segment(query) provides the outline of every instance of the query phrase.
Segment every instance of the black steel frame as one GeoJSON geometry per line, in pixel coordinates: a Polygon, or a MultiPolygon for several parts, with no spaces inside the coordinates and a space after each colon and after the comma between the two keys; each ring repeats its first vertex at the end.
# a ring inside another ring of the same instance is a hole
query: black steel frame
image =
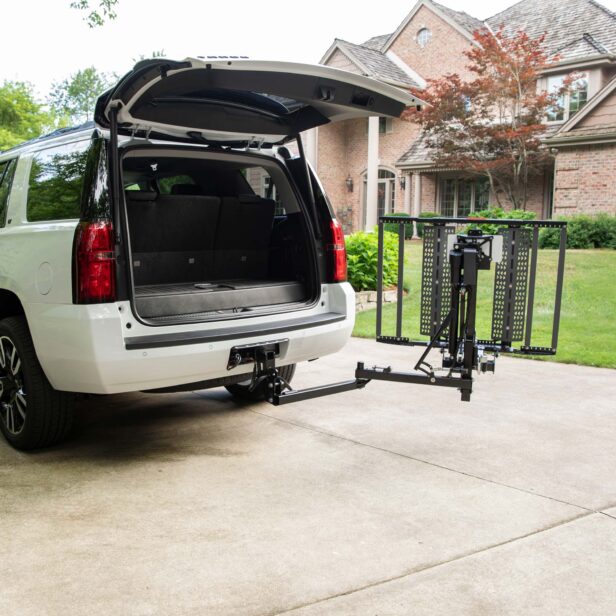
{"type": "Polygon", "coordinates": [[[378,224],[379,244],[377,272],[376,340],[381,343],[415,346],[448,347],[441,340],[436,341],[414,340],[401,336],[402,326],[402,310],[400,304],[404,274],[404,240],[399,240],[398,269],[398,304],[395,336],[383,336],[382,331],[383,280],[383,236],[385,224],[397,224],[399,237],[403,238],[406,226],[415,223],[438,228],[451,228],[459,226],[480,225],[498,225],[501,229],[517,231],[524,228],[531,233],[530,258],[528,281],[528,290],[525,315],[524,344],[516,348],[510,340],[505,340],[494,338],[477,340],[477,344],[485,350],[506,353],[533,355],[552,355],[556,354],[561,311],[567,234],[565,221],[549,220],[529,220],[446,218],[431,218],[382,216],[378,224]],[[539,232],[540,228],[555,228],[560,229],[555,295],[551,342],[551,347],[532,346],[532,331],[537,268],[537,257],[539,246],[539,232]]]}

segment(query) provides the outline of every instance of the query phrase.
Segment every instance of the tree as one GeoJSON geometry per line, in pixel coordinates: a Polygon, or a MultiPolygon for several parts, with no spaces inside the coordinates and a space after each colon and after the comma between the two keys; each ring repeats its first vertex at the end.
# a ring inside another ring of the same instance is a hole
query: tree
{"type": "Polygon", "coordinates": [[[70,3],[70,7],[79,10],[87,12],[83,19],[88,25],[91,28],[102,26],[105,22],[105,20],[112,20],[116,18],[115,6],[116,6],[119,0],[98,0],[98,8],[91,8],[90,4],[90,0],[76,0],[70,3]]]}
{"type": "Polygon", "coordinates": [[[49,105],[58,118],[60,118],[60,123],[80,124],[93,118],[96,100],[110,85],[110,78],[105,74],[99,72],[92,66],[77,72],[61,82],[56,82],[52,85],[52,89],[49,99],[49,105]]]}
{"type": "Polygon", "coordinates": [[[544,36],[534,39],[520,31],[512,36],[506,36],[502,28],[495,32],[481,30],[474,33],[475,44],[465,54],[471,63],[467,66],[473,78],[464,81],[458,74],[448,74],[438,79],[428,81],[427,89],[416,94],[428,103],[419,112],[407,111],[404,117],[420,124],[425,131],[427,144],[435,152],[434,161],[438,167],[462,170],[473,176],[487,177],[499,206],[503,193],[515,209],[526,209],[529,176],[541,172],[551,158],[549,151],[542,147],[541,139],[545,131],[545,120],[547,113],[556,107],[561,96],[571,85],[575,76],[570,76],[558,92],[538,91],[537,82],[542,72],[555,58],[549,58],[543,49],[544,36]]]}
{"type": "Polygon", "coordinates": [[[5,81],[0,88],[0,150],[7,149],[27,140],[38,137],[52,126],[52,116],[36,101],[31,84],[23,82],[15,82],[5,81]]]}
{"type": "Polygon", "coordinates": [[[152,59],[165,58],[166,56],[164,49],[159,49],[161,50],[156,50],[152,51],[149,55],[141,54],[137,57],[132,59],[133,63],[136,64],[141,61],[148,59],[152,59]]]}

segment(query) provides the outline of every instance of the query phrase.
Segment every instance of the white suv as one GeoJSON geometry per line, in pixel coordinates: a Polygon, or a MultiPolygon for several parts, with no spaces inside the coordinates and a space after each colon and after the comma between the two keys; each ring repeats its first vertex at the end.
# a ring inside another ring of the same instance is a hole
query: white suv
{"type": "Polygon", "coordinates": [[[343,232],[324,193],[305,158],[299,133],[332,121],[379,115],[396,117],[416,100],[406,92],[364,77],[326,67],[265,62],[188,59],[180,62],[158,59],[140,63],[98,101],[94,125],[54,133],[0,154],[0,428],[14,448],[31,449],[58,442],[69,432],[75,393],[108,394],[132,391],[194,389],[225,385],[233,394],[259,398],[265,394],[252,377],[251,355],[241,350],[272,342],[283,379],[290,380],[296,363],[339,351],[350,335],[354,321],[354,296],[347,282],[343,232]],[[292,141],[300,154],[292,156],[285,144],[292,141]]]}

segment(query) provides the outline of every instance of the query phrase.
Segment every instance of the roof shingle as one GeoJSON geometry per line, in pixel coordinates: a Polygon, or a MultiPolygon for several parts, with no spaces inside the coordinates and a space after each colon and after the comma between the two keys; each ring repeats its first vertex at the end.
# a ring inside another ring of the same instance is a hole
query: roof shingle
{"type": "Polygon", "coordinates": [[[375,36],[362,43],[361,46],[370,48],[374,50],[381,51],[382,48],[392,35],[390,34],[375,36]]]}
{"type": "Polygon", "coordinates": [[[403,70],[385,55],[381,52],[367,47],[363,45],[358,45],[338,39],[335,39],[342,49],[369,71],[370,76],[386,81],[393,82],[410,87],[420,87],[420,85],[414,80],[403,70]]]}
{"type": "Polygon", "coordinates": [[[506,33],[513,34],[521,29],[534,39],[545,33],[545,49],[550,54],[559,54],[562,60],[574,60],[590,56],[616,52],[616,15],[594,0],[529,0],[523,0],[485,21],[494,31],[503,25],[506,33]]]}
{"type": "Polygon", "coordinates": [[[475,31],[485,28],[484,22],[462,11],[457,11],[431,0],[431,3],[446,15],[453,21],[466,30],[471,34],[475,31]]]}

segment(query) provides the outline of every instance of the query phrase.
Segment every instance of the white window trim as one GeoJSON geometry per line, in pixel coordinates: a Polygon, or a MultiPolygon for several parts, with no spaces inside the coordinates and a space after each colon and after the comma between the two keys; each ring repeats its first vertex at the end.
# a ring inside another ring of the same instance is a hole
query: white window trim
{"type": "MultiPolygon", "coordinates": [[[[571,93],[569,92],[564,94],[563,105],[563,119],[553,120],[547,119],[547,115],[545,122],[548,125],[558,125],[566,122],[577,113],[581,110],[581,107],[578,111],[571,114],[569,107],[570,107],[571,93]]],[[[580,73],[580,79],[586,79],[587,89],[587,104],[590,99],[590,77],[589,73],[585,71],[580,73]]],[[[567,77],[569,73],[564,74],[550,75],[546,78],[546,90],[547,90],[550,78],[555,77],[567,77]]]]}
{"type": "Polygon", "coordinates": [[[440,177],[437,183],[437,210],[439,214],[445,216],[442,211],[442,204],[441,200],[443,183],[448,180],[456,180],[456,187],[454,193],[454,202],[453,213],[451,217],[456,218],[461,217],[458,215],[459,195],[459,181],[467,179],[471,182],[471,207],[469,214],[475,213],[476,195],[476,183],[479,178],[474,179],[472,178],[462,178],[453,176],[455,177],[440,177]]]}
{"type": "Polygon", "coordinates": [[[415,37],[416,42],[420,48],[424,49],[429,43],[432,37],[432,31],[427,27],[422,25],[418,30],[415,37]],[[427,40],[422,44],[420,41],[420,34],[425,31],[427,35],[427,40]]]}

